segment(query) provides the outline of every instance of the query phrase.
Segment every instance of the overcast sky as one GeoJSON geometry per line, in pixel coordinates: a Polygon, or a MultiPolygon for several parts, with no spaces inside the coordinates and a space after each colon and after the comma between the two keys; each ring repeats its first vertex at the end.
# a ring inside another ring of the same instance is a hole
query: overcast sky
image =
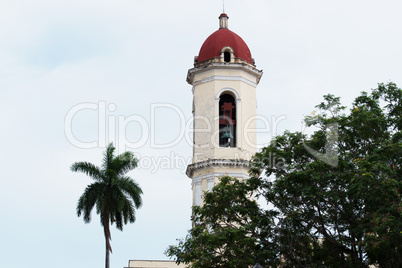
{"type": "MultiPolygon", "coordinates": [[[[39,0],[32,1],[4,0],[0,2],[0,113],[2,149],[0,153],[1,267],[65,268],[103,267],[105,250],[103,232],[96,214],[89,225],[76,216],[75,208],[79,197],[91,180],[84,175],[70,172],[69,168],[74,161],[88,161],[100,165],[105,144],[113,140],[121,153],[129,144],[140,159],[140,167],[129,173],[143,188],[143,207],[138,211],[136,223],[125,226],[124,233],[112,228],[112,267],[125,267],[130,259],[166,259],[163,253],[169,244],[176,244],[176,238],[183,238],[190,227],[191,181],[184,173],[187,162],[191,160],[192,148],[184,136],[186,125],[191,117],[192,94],[190,85],[186,84],[186,74],[205,39],[218,28],[218,17],[222,10],[222,0],[184,1],[89,0],[71,1],[39,0]]],[[[258,69],[263,69],[264,74],[257,90],[258,113],[270,122],[270,132],[258,135],[261,146],[286,129],[300,131],[303,117],[311,113],[324,94],[331,93],[341,97],[347,106],[362,91],[368,91],[380,82],[394,82],[402,86],[402,2],[398,0],[327,0],[226,0],[226,12],[230,17],[229,28],[241,36],[248,44],[258,69]]]]}

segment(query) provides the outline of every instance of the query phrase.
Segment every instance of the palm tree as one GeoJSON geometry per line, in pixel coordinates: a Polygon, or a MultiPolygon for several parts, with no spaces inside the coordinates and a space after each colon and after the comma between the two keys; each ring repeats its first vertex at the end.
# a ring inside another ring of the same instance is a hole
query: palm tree
{"type": "Polygon", "coordinates": [[[103,227],[106,244],[106,254],[105,267],[110,268],[110,253],[112,250],[110,243],[111,237],[110,228],[110,224],[116,223],[117,229],[123,231],[123,224],[132,223],[135,221],[135,209],[141,208],[142,202],[141,196],[142,191],[138,184],[125,174],[137,167],[138,159],[134,156],[132,152],[127,152],[114,156],[115,148],[111,142],[107,147],[104,153],[103,163],[101,168],[89,162],[76,162],[71,167],[71,171],[76,172],[82,172],[92,178],[95,182],[87,186],[84,192],[79,199],[77,206],[77,213],[78,217],[82,215],[85,223],[91,222],[91,211],[96,205],[96,213],[100,215],[100,222],[103,227]]]}

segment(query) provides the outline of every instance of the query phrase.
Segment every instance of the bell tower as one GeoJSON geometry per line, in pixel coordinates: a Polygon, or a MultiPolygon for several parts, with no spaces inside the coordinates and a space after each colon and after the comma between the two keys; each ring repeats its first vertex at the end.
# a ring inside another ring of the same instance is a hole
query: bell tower
{"type": "Polygon", "coordinates": [[[242,179],[248,178],[249,160],[256,152],[256,88],[262,75],[262,71],[256,69],[255,62],[247,45],[241,37],[228,29],[228,16],[224,13],[219,16],[219,29],[210,35],[203,44],[198,55],[194,59],[194,67],[188,71],[187,82],[193,86],[193,155],[192,164],[188,165],[186,173],[192,179],[193,205],[202,205],[203,192],[212,189],[222,176],[226,175],[242,179]]]}

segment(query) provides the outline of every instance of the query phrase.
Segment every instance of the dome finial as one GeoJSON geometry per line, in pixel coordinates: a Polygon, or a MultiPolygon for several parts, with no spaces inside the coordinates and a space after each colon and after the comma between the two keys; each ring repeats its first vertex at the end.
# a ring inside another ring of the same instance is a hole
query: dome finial
{"type": "Polygon", "coordinates": [[[228,28],[228,20],[229,18],[227,14],[223,13],[219,16],[220,24],[220,29],[224,28],[228,28]]]}

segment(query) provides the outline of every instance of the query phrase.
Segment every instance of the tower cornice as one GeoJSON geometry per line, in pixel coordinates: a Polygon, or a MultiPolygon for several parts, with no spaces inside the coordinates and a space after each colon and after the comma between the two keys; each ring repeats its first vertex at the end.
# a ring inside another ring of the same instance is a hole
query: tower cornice
{"type": "Polygon", "coordinates": [[[188,177],[192,178],[193,176],[194,171],[207,168],[216,167],[245,168],[249,168],[249,161],[247,160],[226,159],[208,159],[208,160],[188,165],[187,168],[186,173],[188,177]]]}
{"type": "Polygon", "coordinates": [[[263,74],[263,71],[256,68],[252,65],[248,63],[234,63],[214,62],[210,62],[212,63],[204,64],[195,67],[188,70],[187,78],[187,82],[192,85],[195,83],[194,78],[196,74],[204,72],[215,69],[230,70],[241,70],[246,72],[256,77],[256,84],[258,84],[263,74]]]}

